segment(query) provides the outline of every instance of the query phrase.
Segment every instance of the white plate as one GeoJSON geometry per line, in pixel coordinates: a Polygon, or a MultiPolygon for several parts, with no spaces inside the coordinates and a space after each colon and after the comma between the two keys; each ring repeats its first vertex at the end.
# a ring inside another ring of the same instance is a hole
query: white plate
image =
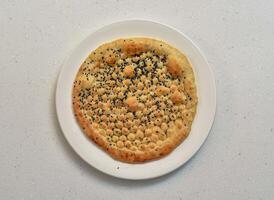
{"type": "Polygon", "coordinates": [[[78,155],[93,167],[107,174],[117,177],[127,179],[147,179],[157,177],[169,173],[185,163],[196,153],[203,143],[208,135],[214,119],[216,104],[216,92],[214,79],[212,71],[203,55],[199,49],[188,37],[176,30],[165,25],[149,21],[139,20],[129,20],[108,25],[95,32],[90,35],[83,41],[79,45],[65,62],[59,76],[56,93],[56,106],[59,123],[68,142],[78,155]],[[72,100],[71,95],[73,82],[79,67],[91,51],[103,43],[120,38],[127,37],[136,37],[141,36],[161,39],[176,47],[186,53],[194,67],[199,101],[196,115],[193,123],[191,132],[187,139],[170,154],[162,159],[141,164],[129,164],[120,162],[113,159],[107,154],[99,148],[83,134],[74,117],[72,107],[72,100]]]}

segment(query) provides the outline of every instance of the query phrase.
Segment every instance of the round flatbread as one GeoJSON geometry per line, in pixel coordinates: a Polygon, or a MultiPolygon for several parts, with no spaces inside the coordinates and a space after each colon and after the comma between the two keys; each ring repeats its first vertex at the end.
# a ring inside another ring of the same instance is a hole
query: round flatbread
{"type": "Polygon", "coordinates": [[[114,158],[126,162],[133,163],[142,162],[162,157],[168,154],[180,144],[188,135],[196,112],[197,102],[197,96],[194,76],[192,68],[186,56],[175,48],[162,41],[146,38],[129,38],[116,40],[102,45],[92,52],[80,67],[73,85],[73,107],[76,119],[86,135],[114,158]]]}

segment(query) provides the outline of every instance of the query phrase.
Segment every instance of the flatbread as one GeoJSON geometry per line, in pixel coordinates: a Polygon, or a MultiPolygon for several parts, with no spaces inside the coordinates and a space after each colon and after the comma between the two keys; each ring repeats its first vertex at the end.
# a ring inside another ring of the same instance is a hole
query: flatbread
{"type": "Polygon", "coordinates": [[[73,107],[76,118],[84,133],[93,141],[115,159],[125,162],[132,163],[144,162],[150,160],[160,158],[166,155],[176,148],[188,135],[196,112],[197,102],[197,98],[194,74],[190,63],[185,55],[175,48],[162,41],[148,38],[128,38],[126,39],[120,39],[101,45],[89,55],[81,66],[76,76],[73,86],[73,107]]]}

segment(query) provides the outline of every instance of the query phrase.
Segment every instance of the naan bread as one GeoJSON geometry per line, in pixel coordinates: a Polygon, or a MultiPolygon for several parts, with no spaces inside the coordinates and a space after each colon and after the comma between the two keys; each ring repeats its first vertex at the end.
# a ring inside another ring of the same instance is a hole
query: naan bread
{"type": "Polygon", "coordinates": [[[114,158],[118,160],[131,163],[142,162],[162,157],[166,155],[176,148],[189,134],[193,120],[195,116],[198,99],[197,98],[194,74],[191,66],[187,58],[182,52],[162,41],[146,38],[130,38],[116,40],[112,42],[104,44],[99,47],[89,55],[81,66],[77,74],[73,87],[73,107],[77,121],[82,128],[84,133],[109,154],[114,158]]]}

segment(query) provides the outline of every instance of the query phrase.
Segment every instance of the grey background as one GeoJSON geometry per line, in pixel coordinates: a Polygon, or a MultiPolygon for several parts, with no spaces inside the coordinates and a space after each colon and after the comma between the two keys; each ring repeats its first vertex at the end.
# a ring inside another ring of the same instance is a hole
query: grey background
{"type": "Polygon", "coordinates": [[[0,199],[143,199],[201,199],[205,200],[220,199],[274,199],[274,79],[274,11],[274,1],[270,0],[261,1],[249,0],[237,1],[215,0],[201,1],[197,0],[171,1],[117,1],[93,1],[51,0],[45,1],[1,0],[0,5],[0,172],[0,199]],[[57,77],[63,60],[74,47],[91,32],[102,26],[115,21],[134,18],[141,18],[153,20],[171,25],[185,33],[203,50],[215,74],[217,89],[217,110],[215,122],[208,138],[198,154],[183,167],[169,175],[149,181],[126,181],[107,176],[90,167],[73,152],[65,140],[57,122],[54,104],[54,95],[57,77]]]}

